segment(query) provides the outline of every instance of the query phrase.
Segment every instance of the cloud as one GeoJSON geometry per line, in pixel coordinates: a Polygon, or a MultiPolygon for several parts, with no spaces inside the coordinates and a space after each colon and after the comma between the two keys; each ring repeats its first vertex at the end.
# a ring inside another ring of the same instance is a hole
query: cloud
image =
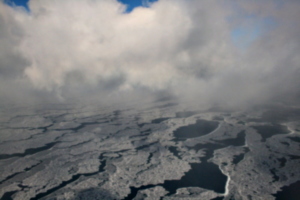
{"type": "Polygon", "coordinates": [[[93,96],[100,98],[128,93],[131,95],[139,93],[158,94],[165,92],[183,100],[196,100],[206,105],[219,105],[233,107],[284,99],[287,95],[294,99],[299,94],[298,81],[300,62],[298,54],[300,49],[299,38],[300,34],[299,17],[300,4],[296,1],[232,1],[160,0],[151,4],[147,7],[137,7],[131,13],[126,13],[126,6],[115,0],[66,0],[62,1],[44,0],[30,0],[29,4],[30,12],[19,7],[10,7],[0,2],[0,75],[2,84],[0,91],[2,98],[11,99],[28,96],[28,101],[40,99],[76,99],[82,96],[93,96]],[[232,37],[234,30],[256,33],[242,50],[232,37]]]}

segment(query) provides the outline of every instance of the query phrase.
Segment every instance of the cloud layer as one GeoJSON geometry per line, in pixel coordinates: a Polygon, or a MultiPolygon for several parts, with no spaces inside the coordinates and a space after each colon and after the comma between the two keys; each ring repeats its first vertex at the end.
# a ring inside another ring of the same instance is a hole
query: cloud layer
{"type": "Polygon", "coordinates": [[[127,93],[131,95],[139,93],[158,94],[164,92],[183,100],[195,100],[208,105],[237,106],[286,99],[295,99],[299,95],[300,41],[300,3],[296,1],[234,1],[160,0],[152,4],[148,8],[138,7],[130,13],[125,13],[126,7],[115,0],[63,0],[31,0],[29,3],[30,13],[20,7],[10,7],[0,2],[0,87],[1,99],[8,100],[26,98],[36,101],[77,99],[83,96],[108,97],[127,93]],[[234,30],[242,30],[242,35],[235,39],[234,30]],[[247,46],[238,46],[237,42],[242,42],[248,38],[247,46]]]}

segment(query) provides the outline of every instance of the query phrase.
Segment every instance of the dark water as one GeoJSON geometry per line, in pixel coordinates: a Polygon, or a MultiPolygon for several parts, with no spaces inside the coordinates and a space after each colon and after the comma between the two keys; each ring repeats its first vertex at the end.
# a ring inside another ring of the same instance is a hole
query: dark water
{"type": "Polygon", "coordinates": [[[244,159],[245,154],[242,154],[234,156],[234,158],[232,162],[232,163],[236,165],[237,164],[242,160],[244,159]]]}
{"type": "Polygon", "coordinates": [[[238,133],[236,138],[232,138],[219,141],[218,142],[222,144],[224,147],[227,146],[241,146],[245,145],[245,135],[246,137],[245,131],[242,131],[238,133]]]}
{"type": "MultiPolygon", "coordinates": [[[[71,200],[117,200],[118,198],[112,194],[111,195],[111,191],[103,189],[99,187],[95,187],[97,188],[91,188],[80,191],[76,194],[76,197],[71,200]]],[[[57,199],[52,198],[48,200],[59,200],[57,199]]]]}
{"type": "Polygon", "coordinates": [[[28,155],[32,155],[39,152],[47,150],[51,148],[56,144],[58,143],[56,142],[51,142],[53,143],[49,143],[44,146],[35,148],[26,149],[24,153],[8,154],[0,154],[0,160],[2,159],[6,159],[14,157],[24,157],[28,155]]]}
{"type": "Polygon", "coordinates": [[[248,147],[244,147],[244,151],[246,152],[239,155],[234,156],[234,158],[232,162],[232,163],[236,165],[237,164],[244,159],[246,153],[248,153],[250,151],[248,147]]]}
{"type": "Polygon", "coordinates": [[[270,168],[270,171],[273,176],[273,182],[275,182],[279,181],[280,177],[278,176],[276,172],[277,172],[277,169],[276,168],[272,168],[271,170],[270,168]]]}
{"type": "Polygon", "coordinates": [[[137,151],[144,149],[146,149],[151,146],[155,144],[157,144],[157,142],[153,142],[145,145],[142,145],[136,148],[137,151]]]}
{"type": "Polygon", "coordinates": [[[290,146],[290,144],[286,142],[279,142],[282,144],[286,146],[290,146]]]}
{"type": "Polygon", "coordinates": [[[300,143],[300,138],[298,137],[289,137],[289,139],[295,142],[296,142],[300,143]]]}
{"type": "MultiPolygon", "coordinates": [[[[238,134],[236,138],[227,139],[227,140],[216,141],[213,143],[199,144],[191,148],[197,151],[201,149],[204,149],[206,153],[205,157],[201,157],[201,163],[190,163],[191,169],[179,180],[166,180],[164,183],[155,185],[145,185],[137,188],[135,187],[130,187],[131,193],[123,200],[129,200],[134,199],[139,191],[155,187],[160,186],[164,187],[169,193],[166,195],[169,196],[175,194],[177,189],[187,187],[198,187],[214,191],[218,193],[225,193],[225,189],[227,180],[227,176],[222,173],[218,165],[208,161],[209,158],[213,157],[213,152],[217,149],[223,148],[231,145],[236,146],[241,146],[245,144],[245,132],[243,131],[238,134]]],[[[178,129],[174,132],[175,140],[178,140],[184,138],[186,139],[192,137],[210,133],[212,131],[218,126],[217,122],[202,120],[198,120],[196,124],[191,125],[184,127],[178,129]]],[[[180,159],[179,152],[176,146],[172,146],[167,149],[180,159]]],[[[245,149],[245,153],[241,154],[239,160],[247,153],[248,149],[245,149]]],[[[225,197],[217,197],[216,200],[220,200],[225,197]]]]}
{"type": "Polygon", "coordinates": [[[280,164],[280,168],[284,167],[287,161],[286,158],[282,157],[284,158],[280,158],[276,159],[278,160],[280,164]]]}
{"type": "Polygon", "coordinates": [[[177,118],[186,118],[194,115],[198,113],[197,112],[191,111],[186,111],[184,112],[177,112],[176,115],[177,118]]]}
{"type": "Polygon", "coordinates": [[[236,124],[240,124],[245,125],[245,122],[241,121],[237,121],[239,122],[236,124]]]}
{"type": "Polygon", "coordinates": [[[213,154],[216,149],[219,149],[224,147],[224,145],[217,143],[208,143],[204,144],[198,144],[191,148],[197,151],[202,150],[202,149],[205,150],[205,157],[202,157],[201,160],[203,161],[207,160],[212,157],[213,157],[213,154]]]}
{"type": "MultiPolygon", "coordinates": [[[[191,169],[179,180],[166,180],[164,183],[155,185],[145,185],[137,188],[133,187],[130,188],[131,192],[124,200],[129,200],[134,199],[139,191],[155,187],[160,186],[164,187],[168,192],[167,197],[176,193],[177,189],[187,187],[198,187],[214,191],[218,193],[224,193],[226,185],[227,180],[227,176],[224,175],[219,168],[219,166],[211,162],[208,162],[208,159],[212,157],[214,150],[225,146],[225,144],[201,144],[201,146],[198,145],[197,148],[206,150],[206,156],[201,159],[201,163],[190,163],[191,169]]],[[[172,146],[168,148],[174,155],[180,159],[179,152],[177,147],[172,146]]],[[[240,140],[240,138],[238,137],[232,140],[240,140]]],[[[223,199],[223,197],[219,197],[215,199],[223,199]]],[[[242,138],[243,134],[239,134],[241,136],[242,138]]],[[[237,143],[240,144],[240,142],[237,143]]]]}
{"type": "Polygon", "coordinates": [[[157,118],[159,119],[155,119],[151,121],[151,123],[158,124],[171,118],[157,118]]]}
{"type": "Polygon", "coordinates": [[[217,143],[212,143],[198,144],[191,148],[197,151],[203,149],[205,150],[206,156],[200,159],[202,160],[206,160],[212,157],[215,150],[229,146],[243,146],[245,143],[245,131],[241,131],[237,136],[236,138],[227,139],[225,140],[217,141],[217,143]]]}
{"type": "MultiPolygon", "coordinates": [[[[201,163],[191,163],[191,170],[186,173],[180,180],[169,180],[164,182],[163,187],[169,191],[169,195],[174,194],[178,188],[189,187],[199,187],[207,189],[212,190],[218,193],[224,193],[226,184],[227,178],[221,171],[217,165],[211,162],[208,162],[208,159],[212,157],[215,150],[226,147],[231,145],[236,146],[241,146],[245,144],[245,132],[243,131],[238,134],[236,138],[219,141],[215,143],[198,144],[190,148],[196,150],[205,149],[206,156],[201,158],[201,163]]],[[[198,120],[196,124],[184,127],[180,130],[178,129],[176,134],[174,133],[175,137],[183,137],[182,133],[186,133],[185,130],[200,131],[200,134],[206,134],[212,131],[217,127],[218,123],[216,122],[211,123],[210,121],[198,120]],[[204,127],[204,130],[198,130],[202,127],[204,127]]],[[[178,156],[178,150],[174,147],[170,147],[169,150],[176,156],[178,156]]],[[[190,133],[184,136],[187,138],[192,137],[197,133],[190,133]]],[[[240,156],[244,157],[244,153],[240,156]]],[[[247,152],[247,148],[245,151],[247,152]]],[[[219,197],[223,199],[223,197],[219,197]]]]}
{"type": "Polygon", "coordinates": [[[147,159],[147,164],[149,164],[150,163],[153,156],[153,153],[150,153],[147,159]]]}
{"type": "Polygon", "coordinates": [[[281,191],[274,195],[276,198],[276,200],[300,200],[300,181],[299,181],[287,186],[283,187],[281,191]]]}
{"type": "Polygon", "coordinates": [[[300,156],[296,155],[289,155],[290,159],[293,160],[300,159],[300,156]]]}
{"type": "Polygon", "coordinates": [[[4,193],[4,194],[1,199],[2,200],[13,200],[12,196],[18,191],[10,191],[12,192],[8,192],[4,193]]]}
{"type": "Polygon", "coordinates": [[[193,138],[202,136],[208,134],[213,131],[217,128],[219,123],[214,121],[200,120],[196,120],[198,121],[194,124],[186,126],[181,127],[174,131],[174,133],[173,133],[176,139],[174,139],[179,141],[183,139],[193,138]]]}
{"type": "Polygon", "coordinates": [[[264,142],[269,138],[273,136],[274,135],[281,134],[285,134],[289,133],[289,131],[286,126],[284,126],[277,124],[273,124],[275,125],[269,125],[253,126],[254,129],[261,135],[262,139],[261,141],[264,142]]]}
{"type": "Polygon", "coordinates": [[[138,192],[138,191],[152,188],[158,186],[162,185],[160,184],[156,185],[149,185],[138,187],[139,188],[134,187],[130,187],[131,192],[130,192],[128,196],[123,199],[124,200],[131,200],[135,198],[138,192]]]}
{"type": "Polygon", "coordinates": [[[213,163],[207,162],[205,161],[201,163],[191,163],[191,170],[186,173],[180,180],[169,180],[164,182],[163,186],[168,192],[169,190],[169,194],[175,194],[177,189],[179,188],[188,187],[199,187],[207,189],[212,190],[218,193],[224,193],[225,191],[225,187],[227,179],[227,175],[226,177],[220,170],[218,166],[213,163]]]}
{"type": "Polygon", "coordinates": [[[191,169],[179,180],[166,180],[164,183],[155,185],[147,185],[136,188],[134,187],[130,187],[131,193],[122,200],[131,200],[135,198],[138,192],[138,191],[160,186],[164,187],[169,193],[166,195],[169,196],[175,194],[177,189],[187,187],[199,187],[207,189],[212,190],[218,193],[224,193],[226,184],[227,178],[220,170],[218,166],[213,163],[207,162],[205,161],[201,163],[191,163],[191,169]]]}
{"type": "MultiPolygon", "coordinates": [[[[207,160],[213,157],[214,150],[222,148],[232,145],[235,146],[241,146],[245,144],[245,131],[243,131],[238,134],[236,138],[219,141],[215,143],[198,144],[191,148],[197,151],[201,149],[205,149],[206,156],[201,158],[201,163],[191,163],[191,170],[186,173],[180,180],[173,180],[165,181],[163,185],[164,188],[169,191],[169,194],[175,194],[178,188],[187,187],[199,187],[207,189],[212,190],[218,193],[224,193],[226,184],[227,178],[221,171],[217,165],[207,160]]],[[[210,127],[205,130],[201,133],[208,133],[215,129],[218,124],[217,122],[212,124],[208,121],[202,120],[198,120],[196,127],[191,128],[194,131],[199,129],[196,128],[203,127],[210,127]]],[[[169,149],[174,155],[178,155],[178,150],[174,147],[169,149]]],[[[182,137],[182,135],[173,133],[176,136],[182,137]]],[[[244,154],[241,155],[244,157],[244,154]]]]}
{"type": "Polygon", "coordinates": [[[181,155],[180,157],[179,152],[177,149],[177,147],[172,146],[167,149],[172,153],[173,153],[173,155],[177,157],[179,159],[181,159],[181,155]]]}

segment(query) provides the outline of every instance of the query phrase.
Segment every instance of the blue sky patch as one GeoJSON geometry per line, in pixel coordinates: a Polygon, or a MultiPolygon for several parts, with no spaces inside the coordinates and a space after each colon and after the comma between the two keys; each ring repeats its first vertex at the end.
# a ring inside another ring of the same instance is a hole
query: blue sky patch
{"type": "MultiPolygon", "coordinates": [[[[147,7],[149,3],[151,3],[156,1],[158,0],[117,0],[120,2],[126,5],[127,5],[126,13],[130,13],[134,8],[139,7],[147,7]]],[[[24,7],[27,10],[29,10],[28,3],[29,0],[4,0],[5,3],[11,6],[20,6],[24,7]]]]}
{"type": "Polygon", "coordinates": [[[251,16],[247,18],[250,20],[254,20],[249,24],[245,26],[242,25],[235,28],[231,31],[231,38],[235,46],[236,46],[241,49],[245,49],[249,47],[254,41],[270,30],[276,26],[276,22],[272,18],[256,19],[255,20],[255,16],[251,16]]]}
{"type": "Polygon", "coordinates": [[[28,2],[30,0],[4,0],[5,3],[11,6],[21,6],[25,8],[25,9],[29,11],[28,2]]]}
{"type": "Polygon", "coordinates": [[[126,5],[127,5],[126,13],[130,13],[134,8],[139,7],[147,7],[149,3],[151,3],[156,1],[158,0],[117,0],[120,2],[126,5]]]}

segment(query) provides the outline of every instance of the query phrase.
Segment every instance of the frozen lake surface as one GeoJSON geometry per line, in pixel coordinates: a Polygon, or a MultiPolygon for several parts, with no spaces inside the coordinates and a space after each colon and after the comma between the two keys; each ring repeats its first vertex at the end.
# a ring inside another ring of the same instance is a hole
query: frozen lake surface
{"type": "Polygon", "coordinates": [[[201,111],[191,106],[181,106],[174,102],[166,100],[141,105],[137,104],[107,107],[103,106],[53,105],[29,107],[8,106],[0,109],[0,196],[3,200],[72,199],[128,200],[133,199],[162,199],[245,200],[299,199],[300,168],[300,108],[279,105],[240,111],[225,111],[214,109],[207,111],[201,111]]]}

